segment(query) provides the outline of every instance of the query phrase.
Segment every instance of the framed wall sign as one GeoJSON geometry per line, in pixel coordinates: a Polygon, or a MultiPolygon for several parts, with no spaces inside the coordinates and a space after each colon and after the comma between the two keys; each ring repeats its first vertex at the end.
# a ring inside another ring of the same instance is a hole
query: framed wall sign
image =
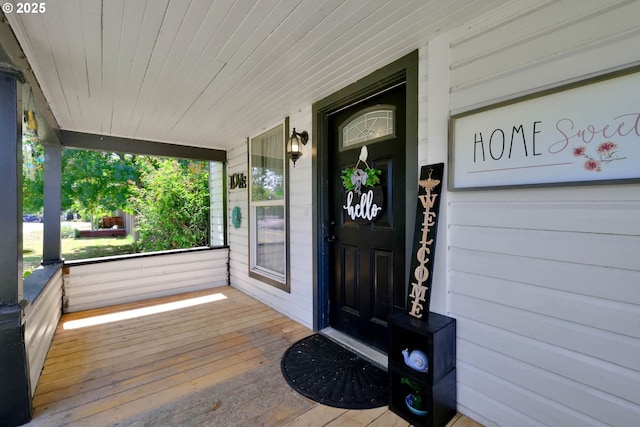
{"type": "Polygon", "coordinates": [[[533,95],[457,115],[451,117],[449,149],[450,160],[449,185],[451,189],[491,188],[510,186],[617,182],[640,179],[640,66],[633,69],[607,75],[533,95]]]}

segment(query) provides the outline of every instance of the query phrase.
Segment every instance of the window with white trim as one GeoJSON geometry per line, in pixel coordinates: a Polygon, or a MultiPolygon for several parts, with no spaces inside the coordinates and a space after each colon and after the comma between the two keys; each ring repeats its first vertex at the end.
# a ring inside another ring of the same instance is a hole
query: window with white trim
{"type": "Polygon", "coordinates": [[[249,275],[288,292],[287,219],[286,198],[287,192],[286,185],[285,122],[250,139],[249,144],[249,161],[250,249],[249,275]]]}

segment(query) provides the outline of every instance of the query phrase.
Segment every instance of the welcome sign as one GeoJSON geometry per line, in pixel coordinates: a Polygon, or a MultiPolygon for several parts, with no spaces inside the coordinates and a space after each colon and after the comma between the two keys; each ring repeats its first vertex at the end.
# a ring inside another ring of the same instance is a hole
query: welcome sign
{"type": "Polygon", "coordinates": [[[455,189],[503,186],[638,179],[640,174],[640,73],[636,68],[634,72],[615,73],[591,80],[589,84],[572,85],[539,95],[517,99],[496,108],[489,107],[451,117],[450,152],[451,157],[450,186],[455,189]]]}
{"type": "Polygon", "coordinates": [[[444,167],[442,163],[422,167],[418,184],[418,202],[417,206],[413,250],[411,256],[411,278],[409,284],[409,294],[407,308],[410,315],[420,319],[424,314],[429,312],[433,266],[435,251],[437,224],[444,167]]]}

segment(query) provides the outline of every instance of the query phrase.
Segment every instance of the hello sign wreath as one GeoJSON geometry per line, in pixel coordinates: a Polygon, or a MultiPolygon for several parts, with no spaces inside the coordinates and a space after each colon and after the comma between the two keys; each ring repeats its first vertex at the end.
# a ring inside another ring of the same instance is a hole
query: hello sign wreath
{"type": "Polygon", "coordinates": [[[343,202],[343,209],[347,218],[358,223],[365,224],[371,223],[381,216],[384,206],[384,193],[380,185],[380,180],[381,170],[372,168],[367,164],[368,152],[367,146],[363,146],[360,153],[358,163],[352,168],[345,168],[342,172],[341,177],[345,191],[343,202]]]}

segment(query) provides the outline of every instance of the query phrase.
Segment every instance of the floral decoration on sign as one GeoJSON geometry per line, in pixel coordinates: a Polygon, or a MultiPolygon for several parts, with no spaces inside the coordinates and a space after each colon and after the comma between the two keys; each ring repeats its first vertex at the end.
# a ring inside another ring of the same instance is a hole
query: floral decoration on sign
{"type": "Polygon", "coordinates": [[[589,171],[601,172],[603,166],[604,166],[614,161],[626,159],[626,157],[620,157],[618,154],[618,145],[612,141],[606,141],[599,144],[598,148],[596,149],[597,157],[587,154],[587,147],[583,146],[575,147],[572,154],[576,157],[583,157],[587,159],[584,164],[584,168],[589,171]]]}
{"type": "Polygon", "coordinates": [[[345,168],[342,172],[342,179],[345,190],[350,191],[354,191],[357,195],[362,195],[362,186],[372,187],[380,183],[381,170],[371,168],[366,161],[368,157],[368,151],[366,146],[363,146],[357,164],[352,168],[345,168]],[[361,162],[366,166],[366,170],[359,167],[361,162]]]}
{"type": "Polygon", "coordinates": [[[366,146],[363,146],[360,153],[359,160],[353,168],[347,168],[342,171],[342,179],[345,190],[343,207],[346,218],[361,224],[367,224],[374,221],[381,216],[384,206],[384,194],[381,186],[377,186],[380,182],[381,171],[370,167],[367,163],[368,151],[366,146]],[[363,167],[359,167],[362,162],[366,167],[366,171],[363,167]]]}

